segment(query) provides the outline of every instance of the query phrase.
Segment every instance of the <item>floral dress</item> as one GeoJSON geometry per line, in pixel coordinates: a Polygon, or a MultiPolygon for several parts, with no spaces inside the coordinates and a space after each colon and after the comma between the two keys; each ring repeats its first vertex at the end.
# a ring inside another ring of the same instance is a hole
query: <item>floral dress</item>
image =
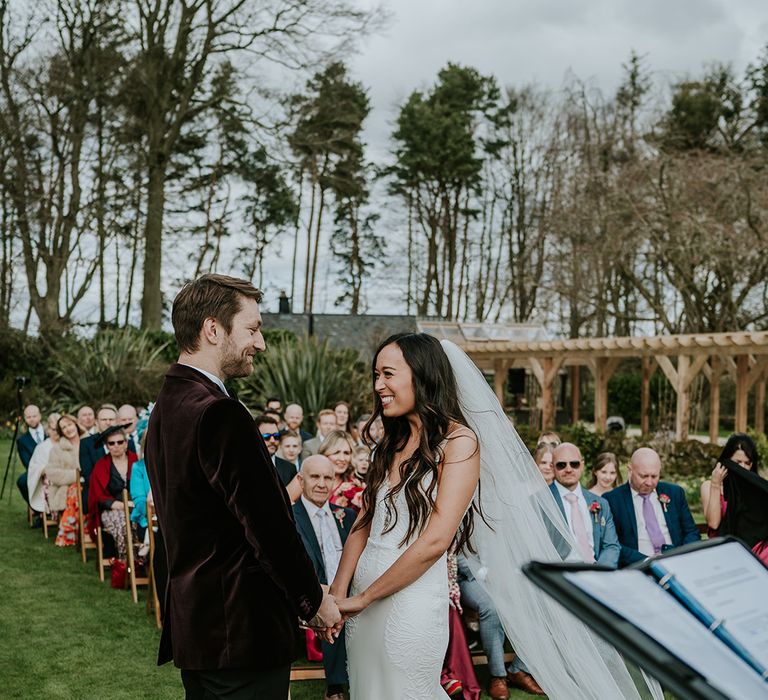
{"type": "Polygon", "coordinates": [[[358,515],[362,507],[362,494],[365,488],[365,484],[355,477],[353,475],[350,480],[341,482],[332,492],[329,500],[332,504],[353,509],[358,515]]]}

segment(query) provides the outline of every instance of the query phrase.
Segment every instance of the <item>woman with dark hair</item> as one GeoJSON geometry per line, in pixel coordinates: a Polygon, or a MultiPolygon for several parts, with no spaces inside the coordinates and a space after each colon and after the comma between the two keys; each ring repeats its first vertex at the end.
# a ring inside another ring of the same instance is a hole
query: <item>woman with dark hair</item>
{"type": "Polygon", "coordinates": [[[592,468],[590,482],[587,488],[595,495],[601,496],[622,483],[621,474],[619,470],[619,464],[615,454],[610,452],[605,452],[598,455],[592,468]]]}
{"type": "Polygon", "coordinates": [[[350,405],[345,401],[338,401],[333,405],[332,409],[336,417],[337,430],[352,434],[351,433],[350,416],[350,405]]]}
{"type": "MultiPolygon", "coordinates": [[[[446,698],[439,679],[448,642],[448,587],[446,553],[452,542],[462,545],[471,534],[473,514],[470,507],[479,477],[479,453],[476,439],[462,415],[450,364],[437,339],[425,334],[401,334],[390,337],[376,350],[372,369],[375,398],[374,416],[383,418],[384,434],[373,454],[361,513],[347,541],[331,591],[339,600],[339,609],[349,617],[346,630],[351,698],[446,698]],[[351,597],[346,598],[351,583],[351,597]]],[[[363,431],[368,434],[372,418],[363,431]]]]}
{"type": "Polygon", "coordinates": [[[721,453],[710,478],[701,484],[701,499],[708,527],[709,538],[717,536],[722,528],[727,530],[726,534],[731,534],[744,540],[764,563],[768,564],[768,513],[764,506],[767,496],[760,497],[759,490],[768,491],[768,485],[758,476],[759,462],[759,455],[754,441],[747,434],[737,433],[729,437],[721,453]],[[724,465],[726,461],[730,461],[753,475],[745,479],[742,475],[737,475],[737,481],[726,484],[726,479],[729,475],[729,469],[724,465]],[[740,527],[735,518],[731,518],[727,528],[723,527],[727,516],[746,509],[752,510],[743,521],[747,525],[740,527]],[[753,497],[757,497],[757,502],[753,505],[753,497]]]}

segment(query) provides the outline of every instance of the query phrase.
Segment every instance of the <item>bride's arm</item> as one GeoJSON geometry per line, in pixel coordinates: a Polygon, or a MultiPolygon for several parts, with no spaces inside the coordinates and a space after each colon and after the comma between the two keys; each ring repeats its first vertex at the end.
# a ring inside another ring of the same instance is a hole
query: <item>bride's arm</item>
{"type": "Polygon", "coordinates": [[[362,593],[339,603],[341,613],[356,614],[375,601],[390,595],[411,584],[425,573],[449,547],[472,499],[479,479],[480,457],[475,436],[463,435],[451,439],[446,447],[435,507],[423,532],[387,570],[362,593]]]}
{"type": "MultiPolygon", "coordinates": [[[[347,597],[350,584],[359,559],[366,545],[370,532],[370,524],[364,528],[352,531],[344,544],[342,555],[335,578],[331,585],[329,592],[339,600],[347,597]]],[[[362,517],[366,510],[361,510],[358,519],[362,517]]]]}

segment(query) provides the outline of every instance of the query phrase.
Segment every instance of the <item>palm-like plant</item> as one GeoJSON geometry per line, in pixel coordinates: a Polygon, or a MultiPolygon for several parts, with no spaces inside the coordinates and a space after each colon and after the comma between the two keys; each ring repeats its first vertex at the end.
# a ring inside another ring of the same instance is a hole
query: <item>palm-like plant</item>
{"type": "Polygon", "coordinates": [[[88,401],[98,403],[106,401],[142,404],[154,399],[160,388],[167,363],[161,358],[170,341],[158,341],[145,331],[127,328],[123,329],[99,331],[93,338],[85,340],[67,339],[52,349],[52,365],[51,372],[55,385],[52,393],[62,399],[77,403],[88,401]]]}
{"type": "Polygon", "coordinates": [[[337,401],[344,400],[350,403],[354,412],[369,408],[371,403],[371,390],[369,373],[356,351],[351,349],[336,349],[329,346],[327,339],[320,341],[313,337],[304,336],[297,339],[286,337],[270,344],[267,352],[259,355],[252,375],[241,381],[239,392],[241,398],[247,403],[260,403],[268,395],[280,396],[284,402],[296,402],[302,406],[307,420],[312,421],[319,411],[337,401]]]}

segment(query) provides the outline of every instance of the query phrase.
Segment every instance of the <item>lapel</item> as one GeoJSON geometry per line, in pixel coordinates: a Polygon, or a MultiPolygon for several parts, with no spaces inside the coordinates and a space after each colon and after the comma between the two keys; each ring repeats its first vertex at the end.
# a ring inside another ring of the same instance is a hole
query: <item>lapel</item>
{"type": "Polygon", "coordinates": [[[622,489],[621,497],[626,513],[623,520],[628,529],[624,536],[627,542],[627,546],[636,549],[638,545],[638,536],[637,523],[632,496],[632,492],[628,483],[617,488],[622,489]]]}
{"type": "Polygon", "coordinates": [[[322,577],[325,578],[324,564],[321,550],[318,542],[308,514],[304,505],[300,497],[293,506],[296,523],[298,529],[308,549],[308,552],[315,563],[316,567],[319,565],[322,569],[322,577]]]}
{"type": "Polygon", "coordinates": [[[352,519],[346,508],[332,504],[330,506],[341,540],[343,546],[351,529],[352,519]],[[340,520],[337,514],[339,511],[344,514],[344,517],[340,520]]]}
{"type": "Polygon", "coordinates": [[[565,513],[564,506],[555,482],[553,480],[549,487],[560,510],[567,524],[567,518],[565,513]]]}
{"type": "MultiPolygon", "coordinates": [[[[595,521],[595,517],[590,511],[590,516],[592,527],[593,540],[595,559],[599,556],[600,549],[600,545],[602,538],[602,534],[604,527],[601,523],[604,515],[601,508],[597,514],[597,522],[595,521]]],[[[588,511],[592,503],[599,502],[599,498],[590,492],[582,486],[581,489],[588,507],[588,511]]]]}
{"type": "Polygon", "coordinates": [[[666,507],[660,503],[666,524],[673,544],[679,543],[679,533],[676,522],[673,516],[673,504],[672,499],[666,488],[666,483],[659,481],[656,490],[658,496],[665,495],[669,497],[670,501],[666,507]]]}
{"type": "Polygon", "coordinates": [[[37,444],[34,438],[30,432],[27,432],[23,434],[21,439],[25,445],[25,446],[29,448],[30,452],[34,451],[37,444]]]}

